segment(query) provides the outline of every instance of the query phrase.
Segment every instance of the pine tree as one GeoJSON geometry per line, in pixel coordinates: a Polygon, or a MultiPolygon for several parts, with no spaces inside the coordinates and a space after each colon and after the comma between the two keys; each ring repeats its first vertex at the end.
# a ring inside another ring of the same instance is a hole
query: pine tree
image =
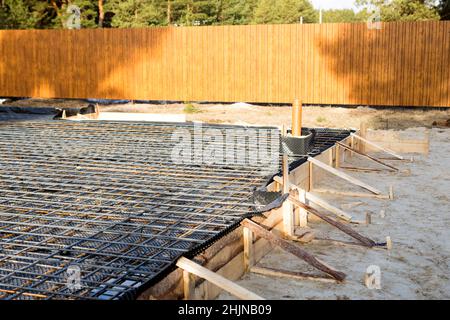
{"type": "Polygon", "coordinates": [[[5,28],[10,29],[25,29],[38,28],[39,22],[44,16],[42,10],[39,10],[42,4],[37,3],[36,1],[26,0],[3,0],[3,9],[4,21],[2,18],[2,24],[5,28]]]}
{"type": "Polygon", "coordinates": [[[163,24],[164,18],[161,10],[158,10],[158,5],[156,1],[142,0],[127,0],[123,1],[117,0],[110,0],[104,7],[113,14],[111,22],[111,27],[126,28],[144,27],[163,24]]]}
{"type": "Polygon", "coordinates": [[[218,22],[218,12],[220,9],[221,1],[217,0],[173,0],[174,16],[174,22],[178,25],[192,26],[193,25],[209,25],[214,24],[218,22]]]}
{"type": "Polygon", "coordinates": [[[276,24],[283,23],[298,23],[303,16],[303,22],[308,23],[317,22],[317,13],[310,2],[307,0],[260,0],[256,8],[254,15],[253,22],[259,24],[272,23],[276,24]]]}
{"type": "Polygon", "coordinates": [[[258,0],[225,0],[221,1],[221,5],[219,8],[217,23],[219,24],[232,25],[236,25],[251,24],[254,12],[258,3],[258,0]]]}

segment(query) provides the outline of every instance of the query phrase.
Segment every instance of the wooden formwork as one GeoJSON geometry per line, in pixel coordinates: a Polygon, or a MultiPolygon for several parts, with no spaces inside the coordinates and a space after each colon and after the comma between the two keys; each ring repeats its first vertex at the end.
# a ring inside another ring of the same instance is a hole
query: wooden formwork
{"type": "MultiPolygon", "coordinates": [[[[240,279],[248,270],[245,259],[244,248],[244,236],[243,227],[241,226],[214,244],[209,248],[195,258],[202,266],[217,273],[227,279],[235,281],[240,279]]],[[[222,289],[211,283],[195,276],[191,278],[195,283],[195,287],[194,292],[190,292],[188,297],[185,297],[185,277],[183,277],[183,270],[178,268],[157,284],[142,294],[138,299],[180,299],[187,298],[192,299],[211,300],[216,298],[221,294],[222,289]]],[[[312,181],[318,181],[324,177],[320,170],[314,171],[312,180],[311,174],[311,166],[310,162],[306,162],[290,172],[289,177],[290,182],[305,190],[310,190],[312,181]]],[[[268,229],[273,231],[284,232],[283,212],[283,207],[273,210],[267,213],[265,218],[256,217],[252,219],[263,225],[268,229]]],[[[257,264],[261,259],[271,251],[274,247],[268,240],[261,238],[257,238],[253,245],[253,264],[257,264]]],[[[336,163],[336,156],[343,158],[347,152],[341,148],[337,148],[336,145],[314,158],[315,159],[334,166],[336,163]]],[[[268,191],[278,190],[280,187],[276,181],[268,186],[268,191]]],[[[353,138],[348,137],[341,143],[351,146],[353,138]]]]}

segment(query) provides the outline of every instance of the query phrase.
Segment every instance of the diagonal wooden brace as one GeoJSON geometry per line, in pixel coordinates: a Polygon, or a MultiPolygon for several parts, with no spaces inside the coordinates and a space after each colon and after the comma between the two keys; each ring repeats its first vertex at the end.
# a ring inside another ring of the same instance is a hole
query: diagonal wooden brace
{"type": "Polygon", "coordinates": [[[271,243],[279,247],[285,251],[292,254],[301,259],[321,271],[329,275],[335,279],[339,281],[344,281],[346,275],[339,271],[333,269],[320,261],[312,255],[298,246],[288,241],[283,239],[275,234],[269,231],[262,226],[246,218],[241,224],[243,226],[251,230],[258,236],[265,239],[271,243]]]}

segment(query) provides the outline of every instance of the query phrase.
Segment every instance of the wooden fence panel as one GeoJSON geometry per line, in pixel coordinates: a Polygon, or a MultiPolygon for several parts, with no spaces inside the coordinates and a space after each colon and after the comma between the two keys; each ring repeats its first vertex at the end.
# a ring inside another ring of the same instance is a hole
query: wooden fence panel
{"type": "Polygon", "coordinates": [[[157,100],[291,103],[296,97],[305,103],[318,104],[409,106],[450,106],[450,22],[398,22],[382,24],[382,30],[369,30],[366,24],[340,24],[268,25],[166,28],[130,29],[40,30],[0,30],[0,96],[24,96],[50,98],[85,98],[157,100]]]}

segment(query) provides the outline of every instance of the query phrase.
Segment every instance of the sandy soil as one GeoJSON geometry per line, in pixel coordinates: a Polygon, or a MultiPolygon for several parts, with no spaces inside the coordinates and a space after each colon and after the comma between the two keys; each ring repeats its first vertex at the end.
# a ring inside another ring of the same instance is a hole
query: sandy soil
{"type": "MultiPolygon", "coordinates": [[[[303,115],[304,125],[312,127],[358,128],[363,121],[369,128],[378,129],[404,129],[412,127],[432,127],[434,122],[444,127],[450,118],[450,110],[394,109],[375,109],[366,107],[352,108],[305,106],[303,115]]],[[[291,106],[261,106],[242,104],[225,105],[217,104],[197,104],[193,103],[191,108],[186,108],[186,104],[137,104],[129,103],[117,105],[100,106],[100,111],[107,112],[126,112],[186,114],[188,121],[201,121],[209,123],[243,124],[278,125],[290,125],[291,117],[291,106]]],[[[19,106],[32,106],[39,107],[46,106],[62,108],[79,108],[87,106],[88,102],[81,100],[47,99],[28,99],[11,102],[5,102],[4,105],[19,106]]]]}
{"type": "MultiPolygon", "coordinates": [[[[323,261],[348,275],[344,284],[332,284],[267,277],[253,274],[248,274],[238,283],[243,286],[266,298],[273,299],[450,299],[450,206],[449,202],[450,176],[448,169],[448,156],[450,152],[450,129],[433,129],[431,136],[431,151],[429,156],[416,156],[414,163],[391,161],[401,169],[401,173],[349,173],[382,190],[387,190],[389,185],[393,184],[396,198],[394,201],[357,198],[321,196],[343,207],[359,202],[364,202],[357,207],[347,210],[359,220],[364,220],[365,212],[373,212],[372,224],[368,226],[361,225],[354,228],[360,232],[379,242],[384,242],[386,236],[391,236],[394,245],[392,251],[378,250],[370,250],[360,247],[340,246],[325,244],[309,244],[303,247],[323,261]],[[364,275],[369,265],[378,265],[381,270],[381,290],[370,290],[364,284],[364,275]],[[385,217],[381,214],[381,210],[385,210],[385,217]]],[[[296,258],[276,248],[258,264],[269,267],[294,271],[316,272],[296,258]]],[[[346,235],[323,223],[313,223],[309,227],[316,230],[316,237],[349,240],[346,235]]],[[[318,186],[340,189],[348,189],[347,185],[336,178],[327,177],[326,182],[318,186]]],[[[355,157],[347,161],[353,164],[377,167],[370,162],[355,157]]],[[[221,299],[231,299],[230,295],[222,294],[221,299]]]]}

